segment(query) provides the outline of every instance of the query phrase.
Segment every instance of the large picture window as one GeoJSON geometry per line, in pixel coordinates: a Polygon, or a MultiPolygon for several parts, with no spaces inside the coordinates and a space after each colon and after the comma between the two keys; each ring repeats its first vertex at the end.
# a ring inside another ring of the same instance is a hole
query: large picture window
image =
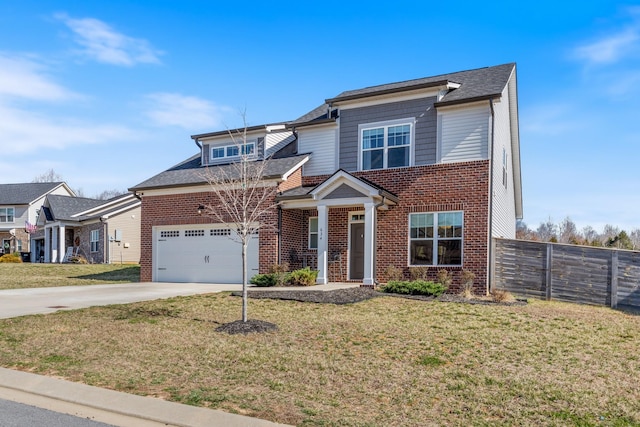
{"type": "Polygon", "coordinates": [[[409,222],[410,258],[410,266],[462,266],[463,215],[462,211],[452,212],[418,213],[410,214],[409,222]]]}
{"type": "Polygon", "coordinates": [[[14,223],[15,211],[13,207],[7,207],[5,208],[0,208],[0,223],[14,223]]]}
{"type": "Polygon", "coordinates": [[[411,141],[412,137],[412,123],[393,122],[387,125],[374,125],[370,127],[360,126],[361,170],[367,170],[393,168],[410,166],[411,141]]]}

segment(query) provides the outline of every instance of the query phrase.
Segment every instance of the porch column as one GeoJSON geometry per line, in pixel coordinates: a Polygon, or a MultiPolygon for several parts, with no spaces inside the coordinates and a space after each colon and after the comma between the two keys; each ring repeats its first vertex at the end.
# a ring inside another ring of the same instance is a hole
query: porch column
{"type": "Polygon", "coordinates": [[[57,262],[58,258],[58,227],[54,225],[51,229],[51,239],[50,252],[51,250],[50,258],[50,262],[55,263],[57,262]]]}
{"type": "Polygon", "coordinates": [[[319,271],[316,282],[318,284],[328,284],[328,207],[325,205],[317,205],[318,219],[318,246],[317,250],[318,264],[318,269],[319,271]]]}
{"type": "Polygon", "coordinates": [[[63,262],[65,254],[66,254],[65,242],[66,238],[65,231],[65,226],[61,225],[59,226],[58,241],[58,258],[59,256],[58,262],[61,263],[63,262]]]}
{"type": "Polygon", "coordinates": [[[374,203],[365,203],[364,206],[365,213],[364,248],[364,268],[363,285],[372,286],[375,284],[375,225],[376,208],[374,203]]]}
{"type": "Polygon", "coordinates": [[[49,252],[51,249],[51,227],[45,227],[44,230],[44,262],[48,263],[51,262],[51,253],[49,252]]]}

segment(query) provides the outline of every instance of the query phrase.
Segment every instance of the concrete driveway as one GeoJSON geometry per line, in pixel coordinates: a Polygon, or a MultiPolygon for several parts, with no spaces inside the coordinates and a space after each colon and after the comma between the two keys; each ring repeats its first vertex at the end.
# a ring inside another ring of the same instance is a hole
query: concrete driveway
{"type": "Polygon", "coordinates": [[[0,318],[10,318],[26,315],[51,313],[60,310],[74,309],[113,304],[121,304],[182,296],[211,293],[226,291],[238,291],[242,290],[242,285],[186,283],[131,283],[129,284],[118,284],[79,286],[0,290],[0,318]]]}

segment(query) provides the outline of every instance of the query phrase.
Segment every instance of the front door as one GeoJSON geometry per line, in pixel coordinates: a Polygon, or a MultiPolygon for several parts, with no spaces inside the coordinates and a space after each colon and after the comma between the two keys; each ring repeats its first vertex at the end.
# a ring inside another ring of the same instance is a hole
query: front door
{"type": "Polygon", "coordinates": [[[364,235],[365,227],[364,223],[351,223],[350,226],[349,275],[349,279],[354,280],[358,280],[363,279],[364,275],[364,235]]]}

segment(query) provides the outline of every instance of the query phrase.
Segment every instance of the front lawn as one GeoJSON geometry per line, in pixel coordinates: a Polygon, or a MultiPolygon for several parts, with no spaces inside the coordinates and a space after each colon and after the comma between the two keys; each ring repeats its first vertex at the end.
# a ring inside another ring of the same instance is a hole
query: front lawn
{"type": "Polygon", "coordinates": [[[0,263],[0,289],[11,289],[66,286],[139,282],[140,270],[139,265],[105,264],[67,264],[21,263],[0,263]]]}
{"type": "Polygon", "coordinates": [[[0,321],[0,365],[104,387],[298,425],[351,426],[498,425],[638,425],[640,421],[640,317],[604,308],[536,301],[524,306],[491,306],[380,297],[355,304],[337,305],[263,299],[249,301],[249,317],[278,324],[278,331],[260,334],[230,335],[214,331],[217,326],[239,319],[241,300],[228,294],[214,294],[24,317],[0,321]]]}

